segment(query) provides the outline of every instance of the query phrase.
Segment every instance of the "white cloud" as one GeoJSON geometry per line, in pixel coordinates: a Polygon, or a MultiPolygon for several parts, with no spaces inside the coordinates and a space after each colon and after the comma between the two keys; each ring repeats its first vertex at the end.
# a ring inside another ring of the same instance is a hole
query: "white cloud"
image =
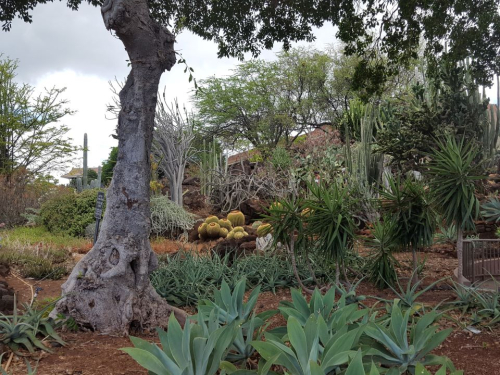
{"type": "MultiPolygon", "coordinates": [[[[19,20],[14,21],[10,33],[1,32],[0,53],[19,60],[18,79],[23,82],[28,82],[38,88],[47,87],[66,87],[65,97],[70,100],[69,107],[78,111],[75,115],[65,118],[63,122],[71,127],[70,135],[77,146],[83,144],[83,134],[87,131],[89,140],[89,166],[98,166],[108,157],[110,148],[117,143],[110,135],[114,130],[115,123],[106,119],[106,104],[111,103],[112,95],[107,82],[116,78],[124,80],[129,71],[126,63],[127,55],[121,42],[105,29],[99,9],[82,2],[79,11],[74,12],[67,8],[62,1],[37,6],[33,13],[33,24],[26,24],[19,20]]],[[[228,75],[238,62],[236,59],[217,59],[217,48],[215,44],[190,33],[186,32],[177,37],[176,50],[180,52],[194,70],[194,76],[199,80],[215,75],[220,76],[228,75]]],[[[188,82],[188,74],[183,74],[184,66],[176,64],[170,72],[166,72],[162,77],[159,88],[161,92],[166,86],[166,97],[169,102],[177,97],[180,103],[190,107],[190,92],[194,89],[193,84],[188,82]]],[[[335,43],[335,29],[330,25],[315,31],[317,39],[313,46],[322,50],[329,44],[335,43]]],[[[274,59],[281,46],[277,45],[272,51],[264,51],[260,57],[268,60],[274,59]]],[[[496,88],[486,90],[492,103],[496,103],[496,88]]],[[[297,44],[304,46],[309,44],[302,42],[297,44]]]]}

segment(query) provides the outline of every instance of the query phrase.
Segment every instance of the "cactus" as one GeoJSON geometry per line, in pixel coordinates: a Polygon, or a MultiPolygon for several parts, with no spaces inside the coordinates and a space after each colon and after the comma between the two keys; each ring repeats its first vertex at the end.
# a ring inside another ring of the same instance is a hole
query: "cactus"
{"type": "Polygon", "coordinates": [[[309,217],[312,212],[310,208],[306,208],[301,211],[301,217],[305,218],[309,217]]]}
{"type": "Polygon", "coordinates": [[[219,236],[223,238],[226,238],[229,232],[227,228],[225,228],[221,227],[219,231],[219,236]]]}
{"type": "Polygon", "coordinates": [[[218,223],[213,222],[208,224],[207,225],[206,229],[208,237],[213,238],[217,238],[219,237],[220,227],[218,223]]]}
{"type": "Polygon", "coordinates": [[[88,159],[87,154],[88,148],[88,144],[87,133],[85,133],[84,136],[83,156],[83,179],[82,181],[83,185],[83,189],[87,189],[88,183],[88,164],[87,166],[88,159]]]}
{"type": "Polygon", "coordinates": [[[235,232],[233,236],[234,239],[238,240],[239,239],[243,239],[241,238],[245,237],[245,233],[243,232],[235,232]]]}
{"type": "Polygon", "coordinates": [[[218,222],[221,228],[225,228],[229,231],[228,232],[232,230],[233,228],[230,221],[227,219],[220,219],[218,222]]]}
{"type": "Polygon", "coordinates": [[[233,227],[244,225],[245,221],[245,218],[242,212],[237,210],[233,211],[231,211],[227,216],[227,218],[231,223],[233,227]]]}
{"type": "Polygon", "coordinates": [[[200,240],[201,239],[206,239],[207,237],[207,228],[208,224],[206,223],[202,223],[198,228],[198,232],[200,240]]]}
{"type": "Polygon", "coordinates": [[[219,222],[219,218],[218,220],[217,216],[211,215],[212,216],[208,216],[205,220],[205,223],[209,224],[212,223],[217,223],[219,222]]]}
{"type": "Polygon", "coordinates": [[[235,233],[240,232],[244,232],[244,228],[240,226],[236,226],[238,227],[234,227],[233,230],[235,233]]]}
{"type": "Polygon", "coordinates": [[[226,234],[226,239],[228,239],[229,240],[234,238],[234,236],[235,232],[233,231],[229,231],[227,235],[226,234]]]}
{"type": "Polygon", "coordinates": [[[253,223],[252,226],[253,229],[259,229],[257,228],[263,224],[262,221],[257,221],[253,223]]]}
{"type": "Polygon", "coordinates": [[[257,236],[259,237],[263,237],[265,236],[272,231],[272,227],[271,224],[261,224],[257,229],[257,236]]]}

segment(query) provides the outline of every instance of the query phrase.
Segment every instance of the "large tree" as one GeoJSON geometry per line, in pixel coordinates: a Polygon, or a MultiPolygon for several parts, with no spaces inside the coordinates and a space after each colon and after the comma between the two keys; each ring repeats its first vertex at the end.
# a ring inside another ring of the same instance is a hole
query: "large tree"
{"type": "MultiPolygon", "coordinates": [[[[131,63],[131,71],[120,94],[121,108],[118,127],[119,152],[112,182],[107,193],[107,206],[100,237],[94,247],[77,265],[63,287],[64,298],[58,303],[57,309],[74,317],[80,322],[102,331],[127,333],[132,325],[148,326],[165,324],[165,316],[173,310],[156,294],[149,281],[149,274],[156,266],[157,260],[149,245],[149,195],[150,155],[159,80],[162,73],[175,65],[174,36],[166,27],[186,28],[206,39],[215,41],[219,48],[219,56],[243,56],[246,51],[256,56],[262,48],[271,48],[274,42],[282,42],[286,48],[295,40],[313,40],[312,26],[320,27],[327,21],[339,26],[339,36],[351,47],[362,49],[370,41],[366,36],[364,21],[371,21],[370,27],[381,21],[384,27],[381,38],[385,45],[390,62],[404,63],[405,59],[412,58],[422,32],[434,47],[441,38],[449,37],[452,56],[461,57],[459,53],[473,54],[484,77],[498,68],[498,55],[500,22],[496,0],[449,0],[424,1],[390,0],[368,1],[357,10],[355,1],[318,0],[314,1],[292,0],[207,1],[197,0],[88,0],[95,5],[102,5],[102,15],[106,28],[113,31],[125,46],[131,63]],[[382,12],[388,17],[378,17],[382,12]]],[[[18,17],[30,22],[30,11],[39,3],[45,3],[51,0],[13,0],[0,3],[0,19],[7,30],[13,18],[18,17]]],[[[69,0],[68,5],[76,9],[82,0],[69,0]]]]}
{"type": "Polygon", "coordinates": [[[58,123],[63,117],[72,113],[70,109],[66,107],[67,101],[59,97],[65,90],[56,88],[48,89],[44,93],[36,94],[34,87],[16,81],[17,61],[6,58],[2,59],[0,54],[0,175],[6,176],[6,181],[10,181],[10,176],[19,171],[28,178],[36,177],[56,172],[65,166],[64,161],[70,159],[77,149],[71,145],[71,139],[65,136],[69,129],[67,126],[58,123]]]}

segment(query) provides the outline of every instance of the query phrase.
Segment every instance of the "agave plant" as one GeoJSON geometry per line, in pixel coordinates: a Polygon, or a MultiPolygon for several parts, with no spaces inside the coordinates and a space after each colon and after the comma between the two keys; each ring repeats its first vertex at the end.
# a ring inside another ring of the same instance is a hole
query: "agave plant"
{"type": "Polygon", "coordinates": [[[290,317],[287,323],[287,335],[281,340],[266,335],[266,341],[256,341],[252,343],[265,362],[259,369],[259,374],[268,374],[272,365],[279,365],[284,366],[290,375],[327,374],[347,366],[349,360],[356,355],[355,348],[362,333],[362,328],[356,328],[349,330],[347,325],[333,335],[328,335],[326,324],[322,316],[311,315],[303,327],[296,318],[290,317]]]}
{"type": "Polygon", "coordinates": [[[488,201],[483,203],[481,206],[481,210],[480,213],[484,220],[497,223],[500,222],[500,200],[496,197],[490,197],[488,201]]]}
{"type": "Polygon", "coordinates": [[[236,322],[220,327],[218,318],[213,312],[207,325],[204,319],[200,319],[199,323],[187,322],[183,330],[172,313],[169,320],[167,332],[157,328],[162,348],[137,337],[130,337],[134,347],[120,349],[128,354],[143,367],[155,375],[215,375],[219,369],[221,362],[225,357],[236,334],[236,322]]]}
{"type": "Polygon", "coordinates": [[[448,367],[452,371],[456,371],[452,363],[445,357],[430,354],[430,352],[439,346],[453,330],[447,329],[437,332],[437,327],[432,324],[441,316],[435,310],[424,315],[414,324],[409,324],[412,312],[409,308],[404,314],[399,306],[399,300],[395,299],[393,304],[389,323],[387,327],[382,326],[373,322],[368,323],[364,330],[365,334],[374,340],[367,345],[366,356],[375,362],[390,368],[387,374],[394,375],[404,374],[408,371],[414,373],[418,363],[425,365],[440,365],[448,367]]]}
{"type": "MultiPolygon", "coordinates": [[[[246,287],[246,278],[241,278],[236,284],[232,293],[229,286],[225,280],[223,280],[220,290],[214,291],[214,301],[207,299],[200,302],[197,309],[205,316],[209,316],[211,311],[215,311],[215,313],[223,324],[229,324],[236,320],[246,321],[254,309],[260,290],[259,286],[254,289],[248,298],[247,302],[244,302],[244,295],[246,287]]],[[[192,318],[197,319],[200,315],[196,315],[192,318]]]]}
{"type": "Polygon", "coordinates": [[[325,322],[329,332],[336,332],[347,324],[351,324],[359,320],[368,313],[368,309],[363,309],[359,310],[357,304],[349,304],[346,302],[347,296],[345,295],[341,296],[337,302],[335,302],[335,289],[331,288],[323,297],[317,287],[311,297],[309,304],[300,291],[295,289],[291,289],[292,302],[286,301],[281,302],[279,309],[282,315],[287,319],[291,317],[295,318],[304,327],[311,316],[322,317],[325,322]]]}

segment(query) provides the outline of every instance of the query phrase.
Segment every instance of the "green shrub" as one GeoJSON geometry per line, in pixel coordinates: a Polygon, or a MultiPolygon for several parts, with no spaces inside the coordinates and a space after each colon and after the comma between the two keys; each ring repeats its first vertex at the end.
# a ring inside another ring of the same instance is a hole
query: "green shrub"
{"type": "Polygon", "coordinates": [[[192,229],[195,221],[195,216],[189,213],[182,207],[178,205],[163,195],[159,195],[157,196],[152,196],[150,201],[151,213],[151,233],[158,236],[166,233],[171,234],[176,231],[184,231],[192,229]]]}
{"type": "Polygon", "coordinates": [[[86,190],[80,193],[72,193],[59,195],[54,197],[42,205],[40,213],[43,225],[51,232],[77,237],[85,235],[85,228],[95,220],[94,215],[98,189],[92,189],[86,190]]]}

